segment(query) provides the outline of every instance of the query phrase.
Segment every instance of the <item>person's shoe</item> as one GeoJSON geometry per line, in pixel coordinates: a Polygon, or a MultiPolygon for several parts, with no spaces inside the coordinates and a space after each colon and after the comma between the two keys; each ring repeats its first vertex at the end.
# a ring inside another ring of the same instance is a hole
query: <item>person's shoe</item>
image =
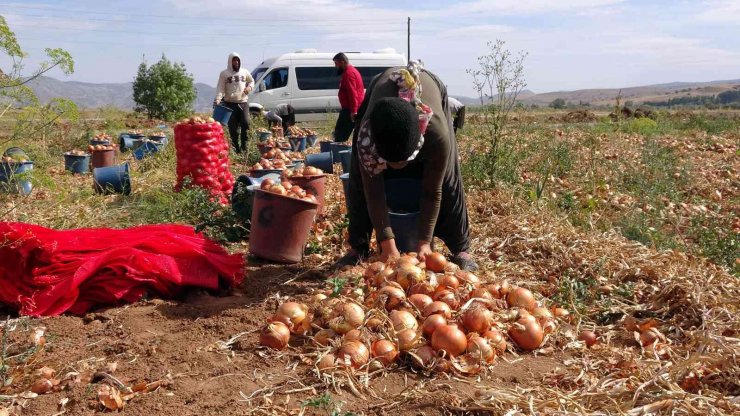
{"type": "Polygon", "coordinates": [[[478,270],[478,265],[474,260],[471,255],[465,252],[461,252],[456,254],[452,256],[451,261],[455,264],[459,266],[461,270],[471,272],[478,270]]]}
{"type": "Polygon", "coordinates": [[[333,265],[333,269],[337,270],[347,266],[355,266],[361,264],[363,260],[366,256],[364,256],[356,250],[351,249],[333,265]]]}

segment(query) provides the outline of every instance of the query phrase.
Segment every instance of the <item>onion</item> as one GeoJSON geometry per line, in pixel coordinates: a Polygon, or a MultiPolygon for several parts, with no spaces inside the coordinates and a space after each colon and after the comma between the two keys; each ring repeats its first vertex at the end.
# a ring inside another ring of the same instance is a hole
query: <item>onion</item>
{"type": "Polygon", "coordinates": [[[326,371],[332,369],[336,367],[336,357],[332,354],[328,354],[321,358],[317,364],[317,368],[321,371],[326,371]]]}
{"type": "Polygon", "coordinates": [[[395,272],[392,268],[387,267],[378,273],[373,277],[372,284],[376,287],[381,287],[389,283],[393,276],[394,276],[395,272]]]}
{"type": "Polygon", "coordinates": [[[497,354],[503,354],[506,350],[507,346],[506,341],[502,334],[496,329],[491,329],[485,333],[484,333],[483,337],[487,339],[489,343],[494,349],[497,354]]]}
{"type": "Polygon", "coordinates": [[[420,263],[416,256],[417,255],[412,255],[412,253],[408,253],[404,255],[403,255],[396,261],[396,265],[397,267],[404,263],[409,264],[416,266],[420,263]]]}
{"type": "Polygon", "coordinates": [[[506,298],[508,305],[511,307],[520,307],[528,310],[532,310],[536,307],[535,300],[532,292],[525,288],[518,287],[509,292],[506,298]]]}
{"type": "Polygon", "coordinates": [[[495,284],[490,284],[486,286],[486,289],[494,299],[501,299],[502,296],[500,292],[501,287],[501,283],[493,283],[495,284]]]}
{"type": "Polygon", "coordinates": [[[462,323],[467,331],[481,334],[485,333],[490,328],[492,321],[492,315],[490,311],[482,307],[474,307],[465,311],[462,316],[462,323]]]}
{"type": "Polygon", "coordinates": [[[476,299],[491,300],[494,298],[491,294],[487,289],[483,288],[479,288],[472,290],[468,295],[468,300],[471,299],[476,299]]]}
{"type": "Polygon", "coordinates": [[[50,392],[53,388],[53,382],[49,379],[42,377],[34,381],[30,389],[33,393],[40,394],[44,394],[50,392]]]}
{"type": "Polygon", "coordinates": [[[529,316],[533,319],[521,318],[509,328],[509,335],[516,344],[523,350],[533,350],[538,348],[542,344],[544,337],[544,333],[541,327],[534,317],[529,316]]]}
{"type": "Polygon", "coordinates": [[[305,305],[295,302],[286,302],[278,307],[276,315],[288,317],[287,318],[291,321],[292,325],[298,325],[307,317],[307,313],[308,309],[305,305]]]}
{"type": "Polygon", "coordinates": [[[412,349],[418,344],[419,340],[419,335],[417,331],[413,329],[406,329],[399,331],[396,335],[398,342],[398,346],[400,351],[407,351],[412,349]]]}
{"type": "Polygon", "coordinates": [[[579,335],[578,340],[584,341],[585,345],[589,348],[596,344],[598,342],[597,337],[595,333],[591,331],[582,331],[579,335]]]}
{"type": "Polygon", "coordinates": [[[664,335],[656,328],[649,328],[649,329],[640,333],[640,341],[643,347],[649,346],[654,344],[658,341],[665,341],[664,335]]]}
{"type": "Polygon", "coordinates": [[[263,190],[269,189],[268,188],[275,184],[275,181],[273,179],[269,178],[266,178],[261,182],[260,187],[263,190]]]}
{"type": "Polygon", "coordinates": [[[371,346],[371,353],[372,357],[381,362],[385,366],[389,365],[397,360],[399,354],[398,350],[395,345],[391,342],[383,339],[374,342],[371,346]]]}
{"type": "Polygon", "coordinates": [[[452,262],[448,261],[445,266],[444,272],[447,273],[455,273],[459,271],[460,269],[458,265],[452,262]]]}
{"type": "Polygon", "coordinates": [[[460,282],[456,276],[449,274],[444,274],[439,280],[439,287],[447,288],[453,291],[457,290],[459,288],[460,282]]]}
{"type": "Polygon", "coordinates": [[[56,371],[50,367],[44,366],[35,372],[35,374],[43,378],[50,379],[53,377],[56,371]]]}
{"type": "Polygon", "coordinates": [[[532,315],[540,320],[547,319],[552,319],[553,317],[551,311],[546,308],[542,307],[537,307],[532,310],[532,315]]]}
{"type": "Polygon", "coordinates": [[[353,329],[345,334],[342,338],[343,343],[350,341],[362,341],[363,335],[362,331],[358,329],[353,329]]]}
{"type": "Polygon", "coordinates": [[[557,324],[554,319],[540,319],[539,322],[543,330],[546,335],[554,332],[557,327],[557,324]]]}
{"type": "Polygon", "coordinates": [[[345,334],[353,329],[359,328],[364,321],[365,317],[364,311],[360,305],[352,302],[341,304],[336,307],[334,313],[334,317],[329,324],[330,328],[339,334],[345,334]]]}
{"type": "Polygon", "coordinates": [[[432,298],[425,294],[413,294],[408,297],[408,301],[421,312],[430,304],[433,302],[432,298]]]}
{"type": "Polygon", "coordinates": [[[376,329],[383,325],[383,321],[379,318],[375,317],[371,317],[366,321],[365,326],[366,328],[371,329],[371,330],[376,329]]]}
{"type": "Polygon", "coordinates": [[[508,280],[503,280],[499,285],[499,294],[500,298],[504,298],[508,295],[512,288],[511,287],[508,280]]]}
{"type": "Polygon", "coordinates": [[[562,308],[557,307],[552,309],[552,312],[555,317],[562,319],[567,319],[567,318],[570,314],[568,310],[563,308],[562,308]]]}
{"type": "Polygon", "coordinates": [[[314,294],[311,298],[311,303],[314,304],[318,304],[322,303],[326,298],[327,300],[327,295],[322,293],[316,293],[318,294],[314,294]]]}
{"type": "Polygon", "coordinates": [[[460,281],[469,286],[476,288],[480,286],[480,279],[475,275],[469,272],[460,270],[455,273],[455,275],[460,281]]]}
{"type": "Polygon", "coordinates": [[[389,311],[394,309],[401,305],[402,302],[405,301],[406,297],[403,289],[389,285],[387,285],[379,291],[378,301],[389,311]]]}
{"type": "Polygon", "coordinates": [[[414,315],[406,311],[395,310],[390,313],[390,319],[393,325],[393,328],[397,331],[401,331],[405,329],[412,329],[414,330],[418,329],[418,323],[414,315]]]}
{"type": "Polygon", "coordinates": [[[427,269],[431,271],[439,273],[444,272],[446,264],[447,264],[447,260],[443,254],[437,253],[431,253],[425,257],[425,264],[427,269]]]}
{"type": "Polygon", "coordinates": [[[443,315],[437,314],[432,314],[425,319],[422,325],[422,331],[423,335],[429,339],[437,328],[443,325],[447,325],[447,319],[443,315]]]}
{"type": "Polygon", "coordinates": [[[427,317],[434,314],[439,314],[443,316],[447,319],[451,318],[452,314],[451,309],[449,305],[443,302],[439,301],[434,301],[424,309],[423,314],[426,318],[427,317]]]}
{"type": "Polygon", "coordinates": [[[408,291],[409,295],[421,294],[425,295],[430,296],[434,294],[434,287],[430,283],[426,282],[421,282],[411,286],[408,291]]]}
{"type": "Polygon", "coordinates": [[[452,310],[457,309],[459,305],[459,301],[455,293],[449,290],[444,289],[435,293],[433,297],[434,300],[443,302],[449,305],[452,310]]]}
{"type": "Polygon", "coordinates": [[[313,337],[314,341],[321,346],[327,346],[331,344],[331,341],[335,340],[339,337],[337,333],[330,329],[320,329],[313,337]]]}
{"type": "Polygon", "coordinates": [[[271,322],[279,322],[284,324],[287,326],[292,326],[292,323],[288,316],[278,315],[277,314],[272,316],[266,321],[271,322]]]}
{"type": "Polygon", "coordinates": [[[407,263],[402,263],[395,271],[395,281],[405,290],[409,289],[411,285],[424,281],[424,272],[418,267],[414,265],[407,263]]]}
{"type": "Polygon", "coordinates": [[[386,268],[385,264],[382,262],[374,262],[368,266],[365,270],[364,274],[364,278],[369,282],[373,282],[376,275],[381,272],[386,268]]]}
{"type": "Polygon", "coordinates": [[[307,315],[309,316],[298,324],[290,327],[291,332],[295,334],[302,335],[310,332],[312,327],[312,322],[313,318],[312,315],[307,315]]]}
{"type": "Polygon", "coordinates": [[[466,350],[467,346],[467,340],[463,331],[452,325],[442,325],[433,332],[431,339],[431,346],[437,351],[441,350],[452,356],[458,356],[466,350]]]}
{"type": "Polygon", "coordinates": [[[337,352],[338,362],[345,366],[350,366],[354,368],[358,368],[366,364],[369,359],[369,351],[364,344],[358,341],[350,341],[343,344],[337,352]]]}
{"type": "Polygon", "coordinates": [[[261,345],[280,350],[284,349],[288,344],[290,337],[290,330],[286,325],[280,322],[270,322],[261,331],[259,341],[261,345]]]}
{"type": "Polygon", "coordinates": [[[475,334],[474,334],[468,338],[467,353],[474,357],[475,357],[478,362],[482,361],[488,363],[493,362],[496,354],[493,347],[490,344],[488,340],[475,334]]]}
{"type": "Polygon", "coordinates": [[[424,368],[429,366],[432,363],[436,356],[436,353],[432,347],[427,345],[425,345],[412,352],[413,363],[418,367],[424,368]]]}

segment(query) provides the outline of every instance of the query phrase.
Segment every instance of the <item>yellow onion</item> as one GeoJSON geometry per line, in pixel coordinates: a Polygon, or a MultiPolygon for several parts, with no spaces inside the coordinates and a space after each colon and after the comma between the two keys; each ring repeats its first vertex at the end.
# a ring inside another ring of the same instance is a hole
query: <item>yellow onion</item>
{"type": "Polygon", "coordinates": [[[501,299],[502,297],[501,292],[500,294],[501,284],[499,283],[494,283],[486,286],[485,288],[490,294],[494,299],[501,299]]]}
{"type": "Polygon", "coordinates": [[[503,354],[506,350],[507,346],[506,341],[503,335],[496,329],[493,328],[484,333],[483,337],[487,339],[489,343],[494,349],[497,354],[503,354]]]}
{"type": "Polygon", "coordinates": [[[416,253],[408,253],[406,254],[401,256],[395,263],[397,267],[405,263],[406,264],[410,264],[416,266],[420,263],[418,259],[415,254],[416,253]]]}
{"type": "Polygon", "coordinates": [[[400,306],[406,299],[405,293],[403,289],[398,287],[388,285],[379,290],[378,301],[384,306],[386,310],[390,311],[400,306]]]}
{"type": "Polygon", "coordinates": [[[418,323],[414,315],[406,311],[399,310],[395,310],[390,313],[390,319],[392,323],[395,330],[400,331],[406,329],[411,329],[416,330],[418,327],[418,323]]]}
{"type": "Polygon", "coordinates": [[[483,288],[479,288],[472,290],[468,295],[468,299],[474,299],[491,300],[494,298],[491,294],[487,289],[483,288]]]}
{"type": "Polygon", "coordinates": [[[428,282],[422,282],[414,284],[410,287],[408,291],[409,295],[421,294],[425,295],[430,296],[434,294],[435,288],[428,282]]]}
{"type": "Polygon", "coordinates": [[[428,345],[424,345],[413,351],[411,356],[414,365],[419,368],[425,368],[432,364],[436,356],[436,353],[432,347],[428,345]]]}
{"type": "Polygon", "coordinates": [[[343,343],[350,341],[362,341],[363,336],[362,332],[358,329],[354,329],[344,334],[342,338],[343,343]]]}
{"type": "Polygon", "coordinates": [[[395,345],[390,341],[382,339],[374,342],[371,346],[371,353],[372,357],[381,362],[385,366],[389,365],[396,361],[399,355],[399,352],[395,345]]]}
{"type": "Polygon", "coordinates": [[[375,317],[371,317],[366,321],[365,326],[368,329],[373,330],[378,328],[382,326],[383,322],[380,318],[375,317]]]}
{"type": "Polygon", "coordinates": [[[476,361],[490,363],[494,361],[496,355],[494,349],[490,344],[488,340],[475,334],[471,334],[468,338],[467,353],[476,359],[476,361]]]}
{"type": "Polygon", "coordinates": [[[506,298],[508,305],[511,307],[518,307],[523,308],[527,310],[533,310],[536,306],[534,295],[533,296],[532,292],[525,288],[518,287],[509,292],[506,298]]]}
{"type": "Polygon", "coordinates": [[[534,317],[538,318],[538,320],[547,319],[551,319],[554,317],[553,316],[550,310],[546,308],[542,307],[536,307],[531,312],[534,317]]]}
{"type": "Polygon", "coordinates": [[[356,341],[350,341],[343,344],[337,352],[337,361],[342,365],[357,368],[361,367],[367,363],[369,359],[369,350],[362,342],[356,341]]]}
{"type": "Polygon", "coordinates": [[[523,350],[533,350],[539,348],[544,339],[544,332],[540,325],[535,318],[529,315],[529,318],[525,317],[520,318],[517,322],[510,327],[509,331],[509,335],[516,344],[523,350]]]}
{"type": "Polygon", "coordinates": [[[311,298],[311,304],[320,304],[325,300],[327,299],[327,295],[322,293],[315,293],[311,298]]]}
{"type": "Polygon", "coordinates": [[[543,330],[546,335],[554,332],[557,327],[557,323],[554,319],[550,319],[544,318],[546,319],[542,319],[538,320],[543,330]]]}
{"type": "Polygon", "coordinates": [[[437,287],[442,287],[454,291],[458,289],[460,285],[459,279],[453,275],[449,274],[445,274],[440,278],[438,280],[439,286],[437,287]]]}
{"type": "Polygon", "coordinates": [[[447,260],[443,254],[437,253],[432,253],[425,256],[425,263],[426,269],[438,273],[443,273],[447,264],[447,260]]]}
{"type": "Polygon", "coordinates": [[[457,297],[454,292],[449,290],[445,289],[436,292],[433,297],[434,300],[443,302],[449,305],[452,310],[457,309],[459,305],[459,301],[457,297]]]}
{"type": "Polygon", "coordinates": [[[442,325],[435,330],[431,338],[431,346],[437,351],[443,351],[452,356],[459,356],[467,349],[467,339],[464,332],[460,330],[457,326],[449,325],[442,325]]]}
{"type": "Polygon", "coordinates": [[[287,317],[294,326],[300,324],[305,318],[306,320],[308,310],[307,306],[296,302],[286,302],[279,306],[276,315],[281,316],[287,317]]]}
{"type": "Polygon", "coordinates": [[[360,305],[352,302],[346,302],[348,303],[341,304],[336,307],[334,311],[334,318],[329,323],[330,328],[339,334],[344,334],[352,330],[360,327],[364,321],[365,317],[364,311],[360,305]]]}
{"type": "Polygon", "coordinates": [[[407,351],[413,349],[420,341],[418,332],[413,329],[408,328],[397,332],[396,337],[398,341],[398,347],[400,351],[407,351]]]}
{"type": "Polygon", "coordinates": [[[270,322],[261,331],[259,339],[260,344],[267,347],[280,350],[284,349],[288,344],[290,337],[290,330],[286,325],[280,322],[270,322]]]}
{"type": "Polygon", "coordinates": [[[491,313],[489,310],[482,307],[472,307],[464,312],[462,316],[462,323],[466,331],[481,334],[485,333],[490,328],[493,318],[491,313]]]}
{"type": "Polygon", "coordinates": [[[373,282],[376,275],[381,272],[386,268],[385,264],[382,262],[374,262],[368,266],[365,270],[364,274],[364,278],[369,282],[373,282]]]}
{"type": "Polygon", "coordinates": [[[382,287],[390,282],[396,272],[390,267],[387,267],[373,276],[372,282],[373,286],[378,287],[382,287]]]}
{"type": "Polygon", "coordinates": [[[566,319],[569,315],[569,311],[566,309],[558,307],[554,307],[552,310],[553,315],[558,318],[561,319],[566,319]]]}
{"type": "Polygon", "coordinates": [[[440,301],[434,301],[423,310],[423,316],[427,317],[434,314],[439,314],[443,316],[447,319],[451,318],[452,314],[452,310],[448,304],[440,301]]]}
{"type": "Polygon", "coordinates": [[[578,340],[583,341],[584,341],[585,345],[589,348],[596,344],[598,341],[596,334],[594,332],[583,330],[579,335],[578,340]]]}
{"type": "Polygon", "coordinates": [[[458,265],[452,262],[448,261],[445,266],[444,271],[446,273],[455,273],[459,271],[460,269],[458,265]]]}
{"type": "Polygon", "coordinates": [[[327,371],[332,369],[336,367],[336,357],[332,354],[327,354],[321,358],[317,364],[317,368],[321,371],[327,371]]]}
{"type": "Polygon", "coordinates": [[[338,334],[330,329],[321,329],[313,336],[313,340],[320,346],[326,346],[330,345],[333,341],[338,339],[338,334]]]}
{"type": "Polygon", "coordinates": [[[405,290],[409,289],[411,285],[421,282],[425,281],[425,276],[423,271],[418,267],[414,265],[407,263],[403,263],[395,269],[395,281],[405,290]]]}
{"type": "Polygon", "coordinates": [[[419,311],[422,312],[427,306],[433,302],[432,298],[430,296],[423,294],[413,294],[408,297],[408,301],[419,311]]]}
{"type": "Polygon", "coordinates": [[[459,281],[463,283],[467,286],[474,288],[480,287],[480,280],[477,276],[472,273],[465,271],[460,270],[455,273],[455,275],[459,280],[459,281]]]}
{"type": "Polygon", "coordinates": [[[432,314],[427,317],[424,321],[422,325],[422,334],[429,339],[437,328],[443,325],[447,325],[447,319],[443,315],[439,314],[432,314]]]}
{"type": "Polygon", "coordinates": [[[40,377],[32,383],[30,390],[34,393],[39,394],[45,394],[49,392],[53,389],[53,382],[49,379],[42,377],[40,377]]]}

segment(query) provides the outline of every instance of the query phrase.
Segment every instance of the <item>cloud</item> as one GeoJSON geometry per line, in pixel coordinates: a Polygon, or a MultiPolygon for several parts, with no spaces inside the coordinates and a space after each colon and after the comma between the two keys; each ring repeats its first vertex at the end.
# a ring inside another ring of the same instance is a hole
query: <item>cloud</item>
{"type": "Polygon", "coordinates": [[[577,11],[595,10],[603,7],[616,5],[624,2],[626,0],[495,0],[477,0],[470,2],[459,2],[449,8],[438,11],[442,14],[450,13],[470,15],[478,15],[482,14],[491,15],[539,15],[551,13],[577,11]]]}
{"type": "Polygon", "coordinates": [[[704,1],[701,7],[702,11],[696,16],[698,20],[712,22],[740,25],[740,1],[736,0],[713,0],[709,1],[704,1]]]}
{"type": "Polygon", "coordinates": [[[504,25],[487,24],[485,25],[477,25],[467,26],[444,30],[438,33],[437,36],[447,38],[485,37],[490,36],[494,36],[498,34],[509,33],[515,30],[513,27],[504,25]]]}
{"type": "Polygon", "coordinates": [[[642,63],[657,62],[666,65],[697,66],[704,66],[708,65],[719,67],[740,65],[740,53],[715,47],[708,46],[704,40],[696,38],[689,38],[665,36],[645,36],[637,35],[604,45],[604,51],[625,55],[632,55],[639,56],[642,63]]]}

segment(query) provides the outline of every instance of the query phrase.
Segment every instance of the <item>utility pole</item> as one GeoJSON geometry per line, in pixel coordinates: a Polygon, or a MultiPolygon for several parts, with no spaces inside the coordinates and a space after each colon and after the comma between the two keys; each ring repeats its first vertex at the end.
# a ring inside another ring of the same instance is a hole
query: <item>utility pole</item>
{"type": "Polygon", "coordinates": [[[409,61],[411,60],[410,47],[411,26],[411,19],[412,18],[408,17],[407,24],[407,60],[409,61]]]}

